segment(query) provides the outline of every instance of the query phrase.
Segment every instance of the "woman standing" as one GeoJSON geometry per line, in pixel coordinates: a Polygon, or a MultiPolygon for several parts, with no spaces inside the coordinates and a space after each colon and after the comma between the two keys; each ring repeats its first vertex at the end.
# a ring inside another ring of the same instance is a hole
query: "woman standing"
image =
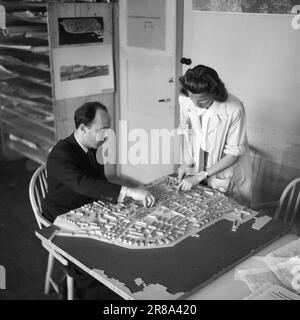
{"type": "Polygon", "coordinates": [[[203,65],[199,65],[189,70],[180,79],[182,93],[179,97],[180,111],[180,132],[184,135],[183,156],[184,162],[178,170],[179,190],[188,190],[198,183],[205,181],[211,187],[225,193],[246,205],[250,204],[252,193],[250,152],[246,132],[245,111],[243,105],[239,99],[227,92],[225,86],[214,69],[203,65]]]}

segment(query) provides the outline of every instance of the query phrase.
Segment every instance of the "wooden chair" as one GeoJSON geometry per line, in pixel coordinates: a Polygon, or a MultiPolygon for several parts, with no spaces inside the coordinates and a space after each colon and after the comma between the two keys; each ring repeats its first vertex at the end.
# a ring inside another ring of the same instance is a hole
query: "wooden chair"
{"type": "MultiPolygon", "coordinates": [[[[255,207],[254,210],[265,212],[268,214],[271,208],[274,213],[274,219],[281,219],[284,223],[289,224],[292,228],[293,232],[299,234],[299,226],[297,229],[295,222],[297,215],[300,215],[300,178],[296,178],[287,185],[278,201],[265,202],[255,207]]],[[[300,221],[299,224],[300,227],[300,221]]]]}
{"type": "MultiPolygon", "coordinates": [[[[46,219],[42,214],[41,205],[42,199],[46,196],[48,186],[47,181],[47,173],[45,165],[41,165],[35,172],[32,177],[30,182],[29,189],[29,196],[32,208],[38,225],[40,229],[50,226],[51,222],[46,219]]],[[[58,286],[52,278],[52,274],[54,261],[56,259],[63,264],[61,265],[67,266],[68,262],[65,258],[52,249],[50,245],[46,243],[43,243],[44,248],[49,252],[45,283],[45,294],[49,294],[51,284],[54,289],[58,294],[58,286]]],[[[68,300],[73,300],[73,278],[67,275],[67,296],[68,300]]]]}
{"type": "Polygon", "coordinates": [[[293,225],[295,221],[297,214],[299,215],[300,213],[300,178],[296,178],[288,184],[288,185],[283,192],[281,196],[279,201],[277,210],[276,210],[274,218],[277,219],[281,219],[286,223],[293,225]]]}

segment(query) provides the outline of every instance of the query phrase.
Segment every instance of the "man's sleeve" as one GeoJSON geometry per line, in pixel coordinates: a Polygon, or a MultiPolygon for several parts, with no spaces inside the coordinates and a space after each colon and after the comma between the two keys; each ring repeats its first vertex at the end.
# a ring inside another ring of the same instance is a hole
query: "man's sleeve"
{"type": "Polygon", "coordinates": [[[92,176],[85,174],[72,159],[70,155],[61,153],[49,157],[48,163],[47,167],[51,174],[56,180],[65,185],[75,192],[97,200],[109,201],[115,203],[117,202],[121,189],[121,185],[114,184],[101,179],[98,179],[92,176]]]}

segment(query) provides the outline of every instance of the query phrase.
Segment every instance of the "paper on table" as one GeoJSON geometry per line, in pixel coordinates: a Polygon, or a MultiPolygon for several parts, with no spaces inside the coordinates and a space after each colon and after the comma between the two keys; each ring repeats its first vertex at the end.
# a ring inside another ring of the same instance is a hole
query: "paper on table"
{"type": "MultiPolygon", "coordinates": [[[[245,282],[246,284],[252,292],[257,290],[265,286],[265,285],[282,284],[280,280],[274,272],[270,267],[270,258],[266,256],[254,256],[243,263],[237,268],[235,270],[234,280],[239,280],[245,282]]],[[[272,259],[272,263],[277,265],[281,263],[286,261],[286,258],[281,258],[277,257],[272,259]]]]}
{"type": "Polygon", "coordinates": [[[268,266],[276,276],[283,285],[288,288],[295,292],[300,293],[300,289],[299,278],[300,268],[300,259],[298,256],[290,258],[283,258],[268,256],[268,260],[267,262],[268,266]]]}
{"type": "Polygon", "coordinates": [[[241,280],[246,283],[250,290],[253,292],[267,285],[280,284],[279,280],[276,277],[272,272],[272,271],[267,268],[261,268],[257,269],[239,270],[239,275],[241,280]]]}
{"type": "Polygon", "coordinates": [[[252,293],[251,295],[244,299],[245,300],[300,300],[300,296],[288,290],[281,286],[277,285],[274,285],[270,287],[267,286],[256,292],[252,293]]]}
{"type": "Polygon", "coordinates": [[[293,257],[298,256],[300,257],[300,238],[298,239],[293,241],[275,250],[267,255],[268,256],[285,258],[289,258],[293,257]]]}
{"type": "Polygon", "coordinates": [[[256,256],[249,259],[239,266],[235,271],[234,280],[240,280],[246,283],[249,288],[252,292],[256,291],[262,288],[266,285],[279,284],[284,286],[295,292],[300,293],[300,275],[300,240],[298,239],[272,252],[264,257],[260,257],[256,256]]]}
{"type": "Polygon", "coordinates": [[[239,271],[242,270],[256,269],[260,269],[267,270],[268,268],[264,261],[265,257],[255,256],[251,257],[243,262],[235,268],[234,280],[239,280],[243,281],[240,277],[239,271]]]}
{"type": "Polygon", "coordinates": [[[275,250],[266,256],[266,263],[283,285],[295,292],[300,293],[299,272],[300,274],[300,239],[291,242],[275,250]]]}

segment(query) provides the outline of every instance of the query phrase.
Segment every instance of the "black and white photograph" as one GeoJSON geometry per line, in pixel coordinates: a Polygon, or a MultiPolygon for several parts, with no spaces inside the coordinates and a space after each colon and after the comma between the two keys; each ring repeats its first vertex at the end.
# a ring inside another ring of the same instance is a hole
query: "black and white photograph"
{"type": "Polygon", "coordinates": [[[98,42],[103,42],[104,38],[104,26],[103,17],[79,17],[81,18],[75,17],[77,18],[58,18],[59,42],[60,45],[80,44],[98,42]]]}
{"type": "MultiPolygon", "coordinates": [[[[204,301],[274,300],[267,310],[282,306],[277,300],[300,300],[300,0],[198,0],[0,1],[0,300],[47,300],[46,311],[54,317],[71,318],[77,307],[61,303],[68,315],[61,314],[49,303],[59,300],[94,300],[93,304],[79,305],[80,318],[111,319],[172,316],[184,314],[195,320],[203,315],[204,301]]],[[[209,310],[219,310],[224,313],[227,309],[209,304],[209,310]]],[[[258,308],[250,306],[250,311],[260,315],[258,308]]]]}
{"type": "Polygon", "coordinates": [[[112,50],[112,45],[108,44],[103,44],[103,45],[75,47],[69,47],[57,48],[53,50],[53,64],[55,84],[55,99],[65,99],[75,97],[85,96],[105,92],[114,92],[114,78],[112,50]]]}
{"type": "Polygon", "coordinates": [[[225,1],[213,0],[193,0],[193,10],[198,11],[204,11],[227,12],[255,13],[270,14],[290,14],[294,6],[299,4],[299,0],[235,0],[229,0],[225,1]]]}
{"type": "Polygon", "coordinates": [[[93,66],[82,65],[76,64],[78,65],[74,65],[62,66],[60,70],[61,80],[62,81],[68,81],[78,79],[96,77],[101,76],[105,76],[109,75],[109,66],[107,65],[91,65],[93,66]]]}

